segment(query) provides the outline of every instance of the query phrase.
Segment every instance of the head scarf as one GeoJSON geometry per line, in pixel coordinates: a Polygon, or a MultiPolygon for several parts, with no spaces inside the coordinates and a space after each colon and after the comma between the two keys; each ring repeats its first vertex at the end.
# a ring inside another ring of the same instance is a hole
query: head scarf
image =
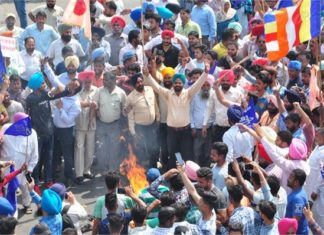
{"type": "Polygon", "coordinates": [[[140,78],[143,79],[143,75],[141,73],[137,73],[133,75],[130,79],[130,83],[131,83],[134,88],[137,82],[139,78],[140,80],[140,78]]]}
{"type": "Polygon", "coordinates": [[[85,71],[78,74],[78,79],[81,81],[90,80],[90,81],[94,80],[95,76],[95,72],[93,71],[85,71]]]}
{"type": "Polygon", "coordinates": [[[290,61],[288,65],[288,69],[291,69],[300,71],[301,69],[301,62],[300,62],[296,60],[291,60],[293,61],[290,61]]]}
{"type": "Polygon", "coordinates": [[[125,28],[126,24],[126,22],[122,16],[113,16],[111,20],[111,24],[113,27],[115,23],[117,23],[122,27],[120,28],[125,28]]]}
{"type": "Polygon", "coordinates": [[[66,57],[64,62],[66,69],[70,64],[71,62],[77,69],[79,66],[79,58],[75,55],[71,56],[66,57]]]}
{"type": "Polygon", "coordinates": [[[36,72],[38,73],[34,73],[30,78],[28,82],[28,87],[33,90],[39,89],[43,83],[44,82],[44,78],[42,73],[40,72],[36,72]]]}
{"type": "Polygon", "coordinates": [[[236,12],[236,10],[231,7],[231,3],[230,0],[222,0],[222,7],[220,11],[218,13],[217,11],[216,18],[216,22],[218,23],[226,21],[231,19],[235,16],[236,12]],[[224,7],[226,3],[228,3],[230,4],[229,8],[227,12],[224,11],[224,7]]]}
{"type": "Polygon", "coordinates": [[[297,231],[298,227],[298,223],[296,219],[294,218],[285,218],[281,219],[278,223],[278,229],[280,234],[282,235],[287,233],[291,227],[293,227],[295,234],[297,231]]]}
{"type": "Polygon", "coordinates": [[[175,37],[174,36],[174,32],[173,32],[170,30],[163,30],[162,35],[161,33],[162,38],[166,37],[167,36],[171,38],[175,37]]]}
{"type": "Polygon", "coordinates": [[[23,112],[17,112],[13,117],[13,121],[14,123],[19,121],[25,118],[29,117],[29,115],[23,112]]]}
{"type": "Polygon", "coordinates": [[[163,78],[167,75],[171,76],[172,78],[174,76],[175,72],[175,70],[171,67],[166,67],[161,71],[161,75],[162,73],[163,78]]]}
{"type": "Polygon", "coordinates": [[[234,83],[235,75],[233,71],[231,70],[222,70],[221,72],[220,70],[218,77],[224,79],[222,78],[228,77],[229,81],[230,79],[230,84],[233,84],[234,83]]]}
{"type": "Polygon", "coordinates": [[[61,198],[63,201],[67,190],[64,184],[60,183],[55,183],[49,188],[58,194],[61,198]]]}
{"type": "Polygon", "coordinates": [[[141,18],[141,10],[142,12],[141,8],[137,8],[133,10],[132,10],[130,14],[130,18],[135,22],[139,21],[141,18]]]}
{"type": "Polygon", "coordinates": [[[1,216],[5,216],[12,215],[15,211],[11,204],[10,203],[6,198],[2,197],[0,197],[0,214],[1,216]]]}
{"type": "Polygon", "coordinates": [[[185,168],[185,172],[189,179],[195,181],[197,181],[197,172],[200,168],[200,166],[196,163],[192,161],[186,161],[185,168]]]}
{"type": "Polygon", "coordinates": [[[180,79],[183,84],[185,84],[186,80],[186,78],[184,74],[180,74],[178,73],[174,75],[172,79],[172,82],[175,83],[177,79],[180,79]]]}
{"type": "Polygon", "coordinates": [[[278,110],[278,103],[276,97],[273,95],[269,95],[268,98],[269,103],[270,101],[278,110]]]}
{"type": "Polygon", "coordinates": [[[215,81],[215,79],[213,75],[209,74],[208,73],[207,81],[210,85],[212,88],[215,81]]]}
{"type": "Polygon", "coordinates": [[[155,180],[161,175],[159,169],[155,168],[150,168],[147,172],[147,179],[149,182],[153,182],[155,180]]]}
{"type": "Polygon", "coordinates": [[[123,63],[127,60],[135,56],[135,53],[132,51],[128,51],[124,53],[122,59],[123,57],[123,63]]]}
{"type": "Polygon", "coordinates": [[[293,138],[291,144],[289,146],[289,155],[291,159],[296,160],[301,160],[305,159],[305,158],[307,154],[307,148],[306,144],[302,140],[295,138],[293,138]]]}
{"type": "Polygon", "coordinates": [[[259,59],[255,59],[252,63],[254,65],[264,66],[268,64],[268,60],[265,58],[257,58],[259,59]]]}
{"type": "Polygon", "coordinates": [[[164,19],[170,19],[174,16],[173,12],[166,8],[166,7],[159,6],[155,9],[157,10],[159,16],[164,19]]]}
{"type": "Polygon", "coordinates": [[[58,27],[58,31],[61,35],[62,34],[67,30],[71,30],[72,29],[72,25],[64,24],[60,24],[58,27]]]}
{"type": "Polygon", "coordinates": [[[240,23],[236,22],[232,22],[228,24],[228,28],[230,29],[234,29],[236,31],[240,34],[242,33],[242,27],[240,23]]]}
{"type": "Polygon", "coordinates": [[[50,189],[47,189],[43,191],[41,204],[41,208],[50,215],[56,215],[60,213],[62,209],[62,200],[58,194],[54,191],[50,189]]]}
{"type": "Polygon", "coordinates": [[[299,95],[296,91],[292,90],[285,90],[285,95],[287,98],[288,102],[292,104],[292,103],[297,102],[301,102],[301,99],[299,95]]]}
{"type": "Polygon", "coordinates": [[[251,35],[254,36],[259,36],[264,34],[264,24],[257,24],[259,25],[254,25],[256,26],[252,27],[251,31],[251,35]]]}
{"type": "Polygon", "coordinates": [[[97,58],[101,57],[105,57],[105,49],[103,47],[99,47],[92,51],[91,56],[92,61],[93,61],[97,58]]]}
{"type": "Polygon", "coordinates": [[[243,114],[243,110],[240,106],[234,105],[233,105],[228,108],[227,113],[228,120],[235,124],[239,122],[243,114]]]}

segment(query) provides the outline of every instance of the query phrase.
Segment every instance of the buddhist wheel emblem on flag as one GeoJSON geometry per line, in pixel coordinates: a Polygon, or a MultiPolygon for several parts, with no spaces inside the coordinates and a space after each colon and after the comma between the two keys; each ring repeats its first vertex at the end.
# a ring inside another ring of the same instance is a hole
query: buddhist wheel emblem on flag
{"type": "Polygon", "coordinates": [[[75,4],[73,12],[77,15],[80,16],[84,14],[86,10],[86,4],[84,0],[77,0],[75,4]]]}

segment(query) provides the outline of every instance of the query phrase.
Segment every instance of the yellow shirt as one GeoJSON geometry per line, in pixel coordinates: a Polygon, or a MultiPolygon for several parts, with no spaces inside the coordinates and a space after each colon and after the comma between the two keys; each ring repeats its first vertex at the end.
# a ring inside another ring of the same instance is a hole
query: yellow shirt
{"type": "Polygon", "coordinates": [[[199,38],[202,38],[201,30],[199,25],[196,23],[190,20],[189,20],[187,24],[185,26],[179,25],[176,30],[176,32],[184,36],[188,37],[188,34],[192,31],[194,31],[198,33],[199,34],[199,38]]]}
{"type": "Polygon", "coordinates": [[[131,133],[131,134],[135,134],[135,124],[144,125],[151,125],[156,119],[158,115],[158,109],[156,100],[154,92],[152,88],[147,86],[144,86],[144,92],[142,93],[139,92],[135,89],[129,94],[126,100],[126,107],[130,107],[130,109],[128,115],[128,119],[129,129],[131,133]]]}
{"type": "Polygon", "coordinates": [[[104,87],[99,88],[98,102],[99,118],[102,122],[109,123],[111,123],[120,119],[121,114],[125,107],[126,101],[126,93],[120,88],[116,86],[112,93],[109,93],[108,89],[104,87]]]}
{"type": "Polygon", "coordinates": [[[227,49],[221,41],[220,43],[216,44],[213,48],[212,50],[216,52],[217,54],[217,59],[219,60],[223,57],[227,55],[227,49]]]}
{"type": "Polygon", "coordinates": [[[162,96],[166,99],[168,111],[167,112],[167,126],[172,127],[178,128],[187,126],[190,122],[190,104],[193,97],[200,89],[203,84],[207,79],[207,74],[203,73],[200,77],[191,87],[187,89],[183,89],[180,95],[178,96],[173,89],[169,90],[161,86],[150,76],[146,78],[148,82],[151,86],[155,92],[162,96]]]}

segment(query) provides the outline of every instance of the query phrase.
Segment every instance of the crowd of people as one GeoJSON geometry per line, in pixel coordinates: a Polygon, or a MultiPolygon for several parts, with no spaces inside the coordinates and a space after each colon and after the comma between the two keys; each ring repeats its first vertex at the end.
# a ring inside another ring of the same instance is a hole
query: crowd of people
{"type": "MultiPolygon", "coordinates": [[[[23,213],[32,214],[32,202],[37,205],[36,215],[40,222],[26,234],[81,234],[89,231],[93,234],[169,234],[204,235],[227,234],[233,235],[319,234],[324,234],[324,84],[321,79],[324,75],[323,26],[320,38],[313,38],[296,46],[280,61],[270,61],[267,56],[263,15],[278,9],[278,0],[148,0],[136,8],[130,10],[122,0],[90,0],[91,40],[86,37],[84,30],[62,21],[64,10],[53,0],[46,0],[44,4],[26,13],[25,1],[15,1],[20,21],[19,28],[15,14],[8,13],[0,30],[0,35],[15,38],[17,50],[3,60],[7,71],[2,76],[0,95],[1,152],[0,157],[0,234],[14,234],[19,221],[18,208],[23,207],[23,213]],[[88,213],[71,191],[86,182],[101,177],[107,187],[96,200],[93,213],[88,213]],[[138,194],[119,170],[130,152],[134,152],[138,164],[145,169],[147,184],[138,194]],[[21,129],[26,120],[31,120],[32,128],[26,135],[6,134],[11,127],[21,129]],[[251,123],[245,113],[253,104],[256,122],[251,123]],[[27,25],[27,15],[33,23],[27,25]],[[131,20],[127,23],[125,18],[128,14],[131,20]]],[[[81,6],[87,1],[77,0],[81,6]]]]}

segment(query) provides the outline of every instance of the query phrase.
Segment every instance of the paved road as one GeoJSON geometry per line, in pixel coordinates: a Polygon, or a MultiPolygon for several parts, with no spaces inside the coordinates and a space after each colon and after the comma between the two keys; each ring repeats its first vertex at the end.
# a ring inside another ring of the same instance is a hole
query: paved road
{"type": "MultiPolygon", "coordinates": [[[[75,194],[77,199],[86,209],[90,214],[92,213],[95,201],[98,196],[105,194],[106,190],[104,183],[104,178],[97,176],[93,181],[86,180],[83,185],[71,188],[71,191],[75,194]]],[[[35,218],[33,214],[31,215],[25,215],[19,212],[19,223],[16,229],[16,234],[21,235],[28,234],[30,230],[37,222],[37,218],[35,218]]],[[[5,16],[7,13],[11,12],[17,15],[15,8],[13,3],[2,3],[0,6],[0,24],[2,24],[5,16]]],[[[128,8],[132,8],[139,5],[140,0],[124,0],[125,6],[128,8]]],[[[27,12],[45,1],[34,1],[36,0],[27,2],[27,12]]],[[[66,0],[57,0],[57,4],[65,9],[65,7],[68,1],[66,0]]],[[[33,212],[37,209],[33,204],[33,212]]],[[[7,2],[14,2],[12,1],[4,1],[7,2]]]]}

